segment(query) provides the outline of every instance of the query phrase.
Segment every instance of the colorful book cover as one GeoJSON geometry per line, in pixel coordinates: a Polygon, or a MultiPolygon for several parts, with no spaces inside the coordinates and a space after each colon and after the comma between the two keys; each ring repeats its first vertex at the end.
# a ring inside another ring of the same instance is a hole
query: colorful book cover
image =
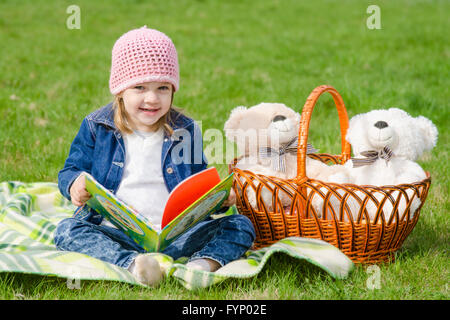
{"type": "Polygon", "coordinates": [[[229,195],[233,180],[233,173],[221,181],[216,169],[211,167],[187,178],[174,188],[170,194],[165,209],[162,221],[162,230],[160,231],[146,218],[118,198],[94,179],[90,174],[84,173],[86,181],[86,189],[93,196],[87,201],[87,205],[102,215],[118,228],[123,231],[147,251],[152,252],[161,251],[185,232],[208,217],[220,208],[229,195]]]}

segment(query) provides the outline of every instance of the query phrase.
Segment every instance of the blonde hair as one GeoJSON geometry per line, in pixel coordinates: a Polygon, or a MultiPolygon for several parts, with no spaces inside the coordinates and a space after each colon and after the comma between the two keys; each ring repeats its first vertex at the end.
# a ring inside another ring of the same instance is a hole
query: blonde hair
{"type": "MultiPolygon", "coordinates": [[[[130,125],[128,120],[128,116],[125,107],[123,99],[120,95],[115,95],[113,103],[114,117],[114,123],[117,128],[121,133],[126,134],[130,134],[134,132],[130,125]]],[[[163,116],[155,123],[157,127],[156,129],[163,127],[164,131],[170,136],[173,134],[173,130],[172,126],[176,120],[182,113],[182,109],[177,107],[172,104],[173,100],[173,91],[171,105],[169,109],[164,116],[163,116]]]]}

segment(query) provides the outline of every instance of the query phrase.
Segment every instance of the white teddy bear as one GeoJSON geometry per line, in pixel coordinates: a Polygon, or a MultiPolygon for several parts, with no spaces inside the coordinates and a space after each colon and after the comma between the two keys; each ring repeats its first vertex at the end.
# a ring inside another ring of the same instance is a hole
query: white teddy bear
{"type": "MultiPolygon", "coordinates": [[[[391,108],[386,110],[376,110],[354,116],[350,121],[346,137],[347,141],[351,144],[354,155],[355,156],[344,165],[347,171],[343,177],[341,172],[330,176],[329,181],[343,181],[354,184],[378,186],[408,184],[421,181],[426,178],[426,173],[415,161],[426,151],[430,150],[436,145],[438,133],[436,126],[428,119],[422,116],[414,118],[404,111],[397,108],[391,108]]],[[[390,219],[393,212],[392,202],[387,201],[383,207],[384,218],[386,222],[390,219]]],[[[410,208],[410,220],[422,202],[416,196],[410,208]]],[[[354,220],[359,210],[359,204],[354,200],[346,203],[351,207],[354,220]]],[[[373,219],[376,211],[376,204],[370,199],[367,208],[371,219],[373,219]]],[[[398,209],[401,216],[405,210],[406,200],[401,193],[401,199],[398,209]]],[[[399,196],[398,191],[394,191],[391,196],[395,199],[399,196]]],[[[413,197],[413,192],[407,191],[408,198],[413,197]]],[[[363,199],[364,195],[357,191],[358,196],[363,199]]],[[[380,199],[381,193],[375,198],[380,199]]]]}
{"type": "MultiPolygon", "coordinates": [[[[266,176],[271,176],[283,179],[291,179],[297,177],[297,149],[300,115],[282,103],[261,103],[249,108],[239,106],[232,110],[229,118],[224,125],[224,129],[227,139],[236,143],[240,156],[236,164],[237,168],[266,176]]],[[[307,157],[306,164],[307,177],[321,180],[337,172],[337,166],[329,166],[319,161],[307,157]]],[[[266,187],[262,187],[261,196],[268,210],[273,210],[273,193],[266,187]]],[[[281,191],[277,194],[283,207],[289,207],[294,190],[281,191]]],[[[247,196],[252,207],[257,209],[256,191],[252,188],[247,187],[247,196]]],[[[257,188],[260,184],[255,181],[253,185],[257,188]]],[[[267,183],[273,189],[273,184],[267,183]]],[[[315,151],[311,148],[310,152],[315,151]]]]}

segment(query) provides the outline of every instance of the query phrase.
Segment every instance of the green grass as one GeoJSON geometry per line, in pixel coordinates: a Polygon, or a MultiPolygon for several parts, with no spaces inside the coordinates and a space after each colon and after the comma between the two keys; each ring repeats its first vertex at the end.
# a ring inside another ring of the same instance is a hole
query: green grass
{"type": "MultiPolygon", "coordinates": [[[[425,115],[439,127],[438,147],[418,162],[432,175],[431,189],[417,225],[398,253],[396,263],[381,266],[380,289],[369,290],[366,283],[370,275],[364,267],[358,267],[347,280],[335,281],[318,270],[283,256],[272,258],[259,276],[245,280],[230,280],[209,289],[191,292],[169,278],[157,289],[147,289],[111,282],[82,281],[80,290],[69,290],[64,279],[16,274],[0,274],[0,299],[349,299],[448,299],[449,268],[448,259],[449,229],[448,172],[450,48],[448,38],[450,5],[448,1],[284,1],[88,1],[75,1],[81,7],[81,30],[66,29],[66,9],[74,1],[7,1],[0,2],[0,37],[2,45],[0,64],[0,180],[55,181],[67,155],[70,144],[84,116],[111,101],[108,86],[111,49],[116,39],[126,31],[144,25],[161,30],[172,38],[178,50],[181,73],[181,89],[175,96],[175,104],[202,123],[203,131],[213,128],[222,129],[230,111],[238,105],[250,106],[263,102],[281,102],[299,111],[312,89],[321,84],[331,84],[342,95],[350,116],[377,108],[397,106],[415,115],[425,115]],[[381,30],[368,30],[366,7],[376,3],[381,9],[381,30]]],[[[323,152],[339,153],[338,123],[331,97],[325,96],[319,100],[311,122],[310,141],[323,152]]],[[[223,175],[227,165],[217,163],[223,175]]]]}

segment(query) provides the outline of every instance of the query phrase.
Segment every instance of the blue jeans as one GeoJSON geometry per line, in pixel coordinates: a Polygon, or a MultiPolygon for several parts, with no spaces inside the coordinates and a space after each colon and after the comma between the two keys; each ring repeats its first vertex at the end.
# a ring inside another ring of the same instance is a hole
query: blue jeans
{"type": "MultiPolygon", "coordinates": [[[[216,261],[222,266],[241,257],[251,246],[255,238],[254,228],[249,219],[242,215],[235,214],[217,219],[208,219],[198,224],[178,238],[161,252],[170,256],[175,260],[181,257],[188,257],[192,260],[200,258],[209,258],[216,261]]],[[[74,218],[66,218],[59,223],[54,234],[54,243],[59,250],[79,252],[104,261],[124,268],[128,268],[137,255],[146,251],[124,233],[117,229],[108,226],[98,225],[82,220],[74,218]]]]}

